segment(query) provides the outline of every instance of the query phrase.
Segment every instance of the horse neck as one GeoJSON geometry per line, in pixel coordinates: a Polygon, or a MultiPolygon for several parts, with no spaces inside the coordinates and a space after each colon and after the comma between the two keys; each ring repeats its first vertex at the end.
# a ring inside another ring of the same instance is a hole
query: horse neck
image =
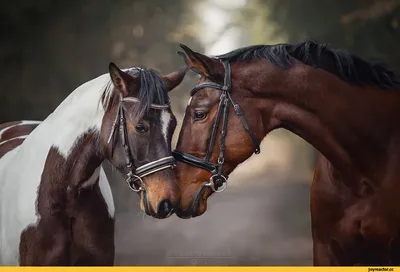
{"type": "Polygon", "coordinates": [[[89,130],[100,131],[103,118],[105,112],[101,102],[101,98],[104,88],[110,79],[109,74],[105,74],[80,86],[66,98],[52,114],[44,122],[48,122],[49,126],[59,134],[59,137],[55,137],[52,141],[53,145],[58,147],[59,151],[62,155],[67,156],[72,150],[77,139],[89,130]]]}
{"type": "Polygon", "coordinates": [[[43,182],[57,186],[63,186],[67,183],[73,180],[81,180],[86,178],[90,178],[95,171],[100,165],[103,159],[100,151],[99,138],[99,134],[104,113],[104,109],[100,102],[102,91],[109,80],[109,75],[106,74],[84,84],[80,86],[73,92],[58,106],[54,112],[39,125],[25,141],[22,145],[17,155],[18,163],[23,163],[26,161],[25,165],[29,165],[24,171],[34,180],[43,182]]]}
{"type": "Polygon", "coordinates": [[[356,181],[363,179],[379,181],[381,173],[376,168],[384,163],[388,145],[391,141],[397,127],[395,120],[399,114],[400,96],[393,91],[362,87],[351,85],[341,80],[336,76],[325,71],[297,63],[292,69],[274,69],[273,74],[269,73],[267,77],[264,72],[260,71],[258,88],[252,90],[263,100],[260,104],[266,134],[276,128],[284,128],[298,135],[307,141],[320,151],[335,167],[345,179],[356,181]],[[273,104],[271,111],[271,100],[273,104]]]}

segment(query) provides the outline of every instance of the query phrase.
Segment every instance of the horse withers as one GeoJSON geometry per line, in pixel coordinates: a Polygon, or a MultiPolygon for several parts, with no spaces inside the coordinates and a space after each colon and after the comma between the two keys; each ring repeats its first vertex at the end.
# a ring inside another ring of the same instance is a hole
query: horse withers
{"type": "Polygon", "coordinates": [[[106,159],[122,173],[126,174],[127,187],[140,194],[140,206],[145,213],[156,218],[165,218],[173,214],[179,195],[176,181],[175,162],[171,155],[171,139],[177,122],[170,108],[168,92],[181,83],[186,71],[182,70],[164,76],[151,69],[133,68],[122,71],[115,64],[110,63],[109,72],[80,86],[73,92],[42,122],[27,121],[6,123],[0,127],[0,264],[8,265],[113,265],[115,252],[114,241],[114,204],[111,189],[101,164],[106,159]]]}
{"type": "Polygon", "coordinates": [[[381,64],[367,62],[342,50],[333,49],[312,40],[295,44],[259,45],[241,48],[217,57],[211,57],[195,52],[182,44],[182,55],[188,67],[200,75],[198,85],[193,88],[177,143],[177,149],[174,153],[178,163],[178,178],[182,194],[177,216],[188,218],[203,214],[207,208],[207,197],[226,188],[228,176],[237,166],[259,150],[259,142],[272,130],[284,128],[300,136],[319,150],[323,155],[319,160],[311,190],[311,215],[315,265],[389,265],[400,264],[400,205],[396,202],[400,195],[400,184],[398,180],[400,173],[400,127],[397,120],[400,115],[400,84],[395,75],[381,64]]]}

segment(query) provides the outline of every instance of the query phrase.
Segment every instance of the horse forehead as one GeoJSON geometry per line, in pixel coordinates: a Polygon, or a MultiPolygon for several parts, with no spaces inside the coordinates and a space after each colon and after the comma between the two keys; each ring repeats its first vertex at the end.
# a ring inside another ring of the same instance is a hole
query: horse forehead
{"type": "Polygon", "coordinates": [[[166,133],[174,117],[173,113],[168,109],[163,109],[161,110],[155,110],[151,115],[147,116],[149,121],[150,121],[152,126],[159,129],[162,133],[166,133]]]}
{"type": "Polygon", "coordinates": [[[195,95],[191,97],[190,103],[188,103],[188,106],[199,107],[210,107],[216,103],[218,103],[221,92],[218,90],[210,88],[206,88],[199,90],[195,95]]]}

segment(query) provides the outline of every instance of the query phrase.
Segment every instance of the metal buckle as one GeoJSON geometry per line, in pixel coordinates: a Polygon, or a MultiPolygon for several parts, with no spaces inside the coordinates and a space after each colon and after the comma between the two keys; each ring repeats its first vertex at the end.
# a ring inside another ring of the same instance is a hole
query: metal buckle
{"type": "Polygon", "coordinates": [[[139,180],[142,185],[144,184],[142,178],[136,175],[132,175],[128,174],[128,179],[127,177],[126,181],[131,190],[134,190],[132,191],[137,192],[144,191],[144,188],[141,186],[140,186],[137,188],[135,184],[135,181],[139,180]]]}
{"type": "Polygon", "coordinates": [[[239,105],[237,104],[232,105],[234,106],[235,113],[240,116],[244,115],[243,114],[241,110],[239,105]]]}
{"type": "Polygon", "coordinates": [[[227,188],[227,178],[225,176],[216,174],[212,176],[211,175],[209,182],[204,185],[205,186],[211,187],[212,190],[217,193],[222,192],[227,188]],[[215,184],[214,179],[217,178],[222,178],[223,180],[223,182],[220,188],[218,189],[215,188],[215,184]]]}

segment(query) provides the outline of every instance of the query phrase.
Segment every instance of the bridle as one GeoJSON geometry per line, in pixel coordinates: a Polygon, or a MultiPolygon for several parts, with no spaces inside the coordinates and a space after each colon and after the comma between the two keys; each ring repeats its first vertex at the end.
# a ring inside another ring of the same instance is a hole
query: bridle
{"type": "MultiPolygon", "coordinates": [[[[168,156],[155,161],[150,162],[134,169],[131,153],[127,139],[126,121],[124,111],[123,102],[129,102],[140,103],[139,99],[132,97],[128,97],[124,98],[120,94],[119,104],[117,112],[116,117],[112,125],[111,132],[107,142],[108,145],[113,138],[116,130],[116,127],[119,123],[119,132],[122,146],[124,150],[125,157],[126,159],[127,177],[126,181],[131,189],[136,192],[145,191],[145,184],[142,178],[149,175],[162,170],[169,168],[173,169],[176,165],[176,162],[173,156],[168,156]]],[[[163,105],[155,104],[151,104],[150,108],[157,110],[169,109],[170,105],[169,101],[163,105]]]]}
{"type": "Polygon", "coordinates": [[[249,134],[255,146],[255,154],[259,154],[260,152],[259,142],[248,125],[238,104],[234,100],[231,95],[231,70],[230,63],[225,60],[220,60],[225,68],[224,82],[224,86],[213,82],[204,82],[199,84],[193,88],[190,94],[191,98],[200,90],[207,87],[219,90],[222,92],[220,98],[218,110],[215,122],[213,126],[209,144],[205,158],[201,159],[193,155],[175,150],[173,151],[173,155],[176,160],[209,171],[212,175],[209,180],[210,181],[204,183],[200,193],[204,187],[210,187],[215,192],[221,192],[225,190],[227,186],[228,175],[224,174],[223,169],[225,145],[225,140],[227,132],[227,128],[229,111],[229,102],[233,105],[236,114],[240,119],[244,127],[249,134]],[[217,163],[209,162],[213,151],[221,116],[222,114],[222,125],[220,147],[217,163]]]}

